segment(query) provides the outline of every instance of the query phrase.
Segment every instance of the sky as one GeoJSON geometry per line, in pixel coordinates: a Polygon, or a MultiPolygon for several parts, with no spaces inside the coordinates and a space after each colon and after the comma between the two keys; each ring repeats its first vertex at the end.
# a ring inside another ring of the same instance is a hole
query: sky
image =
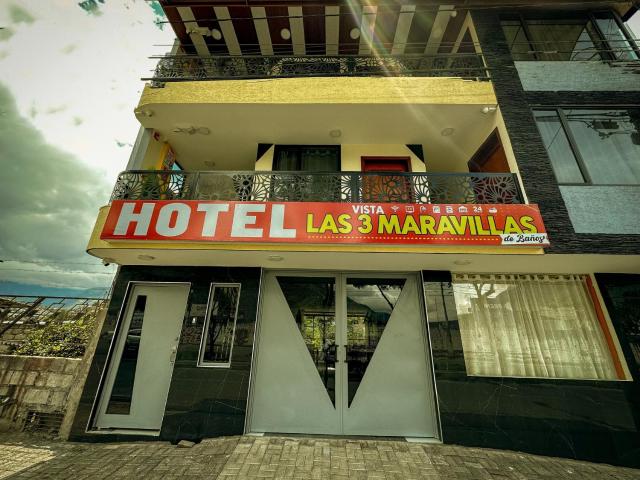
{"type": "MultiPolygon", "coordinates": [[[[155,64],[148,56],[162,54],[170,49],[174,36],[156,1],[139,0],[0,0],[0,168],[0,294],[99,295],[109,287],[115,272],[115,266],[104,267],[99,260],[84,253],[99,208],[107,203],[117,175],[126,166],[139,126],[133,112],[144,85],[140,77],[149,75],[155,64]]],[[[640,38],[640,13],[629,24],[640,38]]]]}
{"type": "Polygon", "coordinates": [[[107,204],[117,175],[126,166],[139,126],[133,112],[144,84],[140,79],[153,69],[154,62],[146,57],[167,52],[174,36],[170,26],[158,23],[165,20],[157,3],[140,0],[91,0],[84,2],[61,0],[0,0],[0,153],[0,293],[84,294],[104,291],[111,283],[116,267],[104,267],[99,260],[85,253],[85,248],[100,206],[107,204]]]}

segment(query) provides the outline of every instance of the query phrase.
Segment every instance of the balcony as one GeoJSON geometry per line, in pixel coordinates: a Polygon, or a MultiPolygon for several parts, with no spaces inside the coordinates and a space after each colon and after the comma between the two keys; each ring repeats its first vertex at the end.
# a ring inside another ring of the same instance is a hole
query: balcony
{"type": "Polygon", "coordinates": [[[438,77],[451,77],[476,80],[489,80],[489,73],[480,54],[472,53],[456,53],[451,54],[425,55],[421,54],[387,55],[356,55],[246,56],[236,57],[224,56],[168,55],[158,58],[158,64],[152,77],[142,78],[158,87],[168,82],[265,78],[323,77],[342,76],[358,77],[369,76],[438,77]]]}
{"type": "Polygon", "coordinates": [[[287,172],[219,171],[199,171],[195,172],[134,170],[120,173],[110,200],[193,200],[301,202],[382,203],[484,204],[517,204],[524,203],[515,173],[405,173],[351,172],[319,173],[287,172]]]}
{"type": "Polygon", "coordinates": [[[548,17],[543,13],[529,13],[502,20],[503,30],[524,89],[528,91],[634,91],[638,89],[638,74],[640,70],[640,51],[635,41],[625,29],[620,19],[611,12],[602,11],[588,12],[577,11],[548,17]]]}

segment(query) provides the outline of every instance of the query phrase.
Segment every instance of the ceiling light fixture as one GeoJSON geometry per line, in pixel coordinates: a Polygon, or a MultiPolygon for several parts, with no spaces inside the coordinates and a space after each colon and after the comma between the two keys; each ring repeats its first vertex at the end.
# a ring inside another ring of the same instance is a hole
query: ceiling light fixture
{"type": "Polygon", "coordinates": [[[211,30],[211,37],[216,40],[221,40],[222,38],[222,34],[220,30],[214,28],[214,29],[211,30]]]}
{"type": "Polygon", "coordinates": [[[495,113],[497,110],[497,106],[486,106],[481,109],[483,114],[495,113]]]}
{"type": "Polygon", "coordinates": [[[453,262],[455,265],[462,266],[470,265],[472,262],[468,260],[457,260],[453,262]]]}
{"type": "Polygon", "coordinates": [[[455,133],[455,129],[451,127],[447,127],[441,131],[441,135],[445,137],[451,136],[455,133]]]}
{"type": "Polygon", "coordinates": [[[291,38],[291,34],[290,30],[286,28],[282,28],[280,32],[281,39],[288,40],[291,38]]]}
{"type": "Polygon", "coordinates": [[[351,39],[355,40],[359,38],[360,36],[360,29],[356,28],[352,28],[354,29],[351,29],[349,34],[351,39]]]}
{"type": "Polygon", "coordinates": [[[190,35],[194,34],[199,35],[206,36],[210,36],[213,32],[206,27],[202,27],[195,25],[191,25],[186,28],[186,33],[190,35]]]}
{"type": "Polygon", "coordinates": [[[134,112],[137,116],[150,117],[152,117],[154,114],[155,113],[151,110],[145,109],[135,109],[134,112]]]}

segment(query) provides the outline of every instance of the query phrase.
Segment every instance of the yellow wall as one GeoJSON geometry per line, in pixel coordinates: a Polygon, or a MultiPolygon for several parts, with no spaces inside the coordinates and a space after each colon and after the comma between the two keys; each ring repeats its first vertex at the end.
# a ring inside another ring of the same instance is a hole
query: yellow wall
{"type": "Polygon", "coordinates": [[[176,103],[187,104],[366,104],[496,104],[496,99],[491,82],[470,81],[453,78],[405,77],[333,77],[329,78],[295,78],[248,80],[232,80],[184,82],[169,82],[162,88],[145,87],[137,111],[152,108],[152,104],[176,103]]]}
{"type": "Polygon", "coordinates": [[[524,196],[524,202],[528,204],[528,199],[520,174],[518,166],[513,150],[510,138],[508,133],[500,110],[495,113],[495,126],[498,130],[499,135],[503,146],[511,173],[518,173],[518,180],[520,184],[520,188],[524,196]]]}
{"type": "Polygon", "coordinates": [[[157,140],[152,137],[149,141],[149,144],[147,150],[143,159],[141,169],[146,170],[156,170],[161,169],[162,160],[168,144],[164,142],[157,140]]]}

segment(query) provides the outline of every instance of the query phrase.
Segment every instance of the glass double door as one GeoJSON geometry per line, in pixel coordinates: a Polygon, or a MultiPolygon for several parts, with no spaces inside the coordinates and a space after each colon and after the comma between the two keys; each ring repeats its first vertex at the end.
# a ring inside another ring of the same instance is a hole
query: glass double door
{"type": "Polygon", "coordinates": [[[414,275],[307,274],[279,272],[268,272],[264,277],[261,315],[252,399],[251,430],[257,432],[305,433],[428,437],[436,437],[434,398],[424,331],[424,320],[419,295],[419,283],[414,275]]]}

